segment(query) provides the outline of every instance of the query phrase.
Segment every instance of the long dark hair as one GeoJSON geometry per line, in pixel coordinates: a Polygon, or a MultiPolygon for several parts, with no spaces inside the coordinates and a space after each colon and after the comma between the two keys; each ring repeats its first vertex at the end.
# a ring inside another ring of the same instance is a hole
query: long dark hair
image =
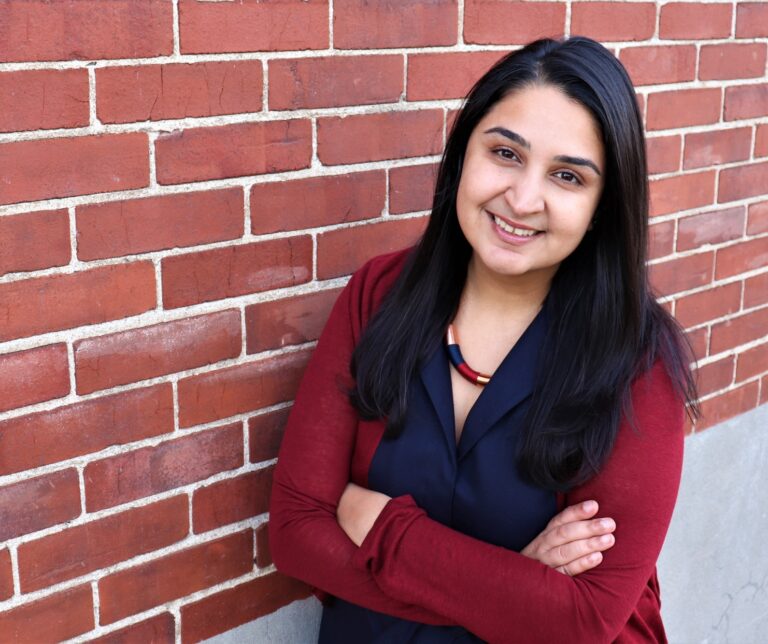
{"type": "Polygon", "coordinates": [[[496,103],[518,89],[535,84],[553,85],[587,109],[600,127],[606,160],[604,188],[595,213],[593,226],[573,253],[562,262],[552,282],[547,302],[552,314],[550,332],[541,353],[536,385],[524,427],[518,462],[522,474],[539,486],[561,492],[594,476],[612,448],[623,413],[631,416],[629,390],[632,380],[661,358],[681,398],[688,403],[689,415],[697,416],[695,387],[689,367],[691,353],[677,322],[657,303],[649,288],[646,265],[648,194],[644,133],[634,91],[625,69],[607,49],[589,38],[575,37],[563,40],[541,39],[503,57],[474,85],[452,127],[439,169],[430,220],[423,237],[411,253],[401,274],[367,327],[354,352],[350,368],[356,384],[349,397],[363,419],[387,418],[386,439],[399,435],[404,424],[409,383],[421,364],[437,349],[459,303],[472,250],[457,222],[456,199],[466,147],[476,125],[496,103]]]}

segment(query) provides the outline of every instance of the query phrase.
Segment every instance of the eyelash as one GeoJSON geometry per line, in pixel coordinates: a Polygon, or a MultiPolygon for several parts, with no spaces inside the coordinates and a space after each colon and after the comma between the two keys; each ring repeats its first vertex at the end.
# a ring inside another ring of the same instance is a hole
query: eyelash
{"type": "MultiPolygon", "coordinates": [[[[508,148],[496,148],[492,150],[492,153],[506,161],[512,161],[516,159],[519,160],[518,155],[512,150],[508,148]],[[501,153],[511,153],[515,157],[506,156],[501,153]]],[[[564,182],[573,185],[583,185],[583,182],[577,174],[569,170],[560,170],[554,174],[557,175],[570,175],[573,179],[571,180],[560,177],[564,182]]]]}

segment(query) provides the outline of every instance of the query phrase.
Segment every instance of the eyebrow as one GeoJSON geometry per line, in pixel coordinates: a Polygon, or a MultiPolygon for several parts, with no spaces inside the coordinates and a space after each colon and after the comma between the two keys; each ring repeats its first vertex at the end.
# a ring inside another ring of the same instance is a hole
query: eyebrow
{"type": "MultiPolygon", "coordinates": [[[[531,145],[527,140],[517,133],[506,128],[496,126],[485,131],[484,134],[488,134],[497,133],[529,150],[531,149],[531,145]]],[[[573,165],[588,167],[592,169],[598,176],[602,175],[596,164],[591,160],[586,158],[567,155],[559,155],[555,157],[555,161],[566,163],[573,165]]]]}

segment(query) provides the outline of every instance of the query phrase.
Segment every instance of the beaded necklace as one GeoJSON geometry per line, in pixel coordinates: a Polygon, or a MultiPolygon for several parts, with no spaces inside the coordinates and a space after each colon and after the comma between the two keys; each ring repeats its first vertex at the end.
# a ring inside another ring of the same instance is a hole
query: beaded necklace
{"type": "Polygon", "coordinates": [[[459,373],[466,379],[476,385],[483,386],[487,384],[492,376],[483,374],[472,369],[466,362],[461,353],[457,338],[453,328],[453,324],[449,324],[446,336],[447,349],[451,363],[459,373]]]}

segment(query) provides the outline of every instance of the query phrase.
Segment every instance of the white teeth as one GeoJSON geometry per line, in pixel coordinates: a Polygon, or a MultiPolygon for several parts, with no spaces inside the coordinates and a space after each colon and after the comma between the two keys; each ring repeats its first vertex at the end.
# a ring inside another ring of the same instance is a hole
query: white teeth
{"type": "Polygon", "coordinates": [[[503,220],[496,216],[494,216],[494,220],[496,224],[506,232],[520,236],[523,236],[527,237],[535,235],[538,231],[534,230],[517,228],[509,225],[503,220]]]}

